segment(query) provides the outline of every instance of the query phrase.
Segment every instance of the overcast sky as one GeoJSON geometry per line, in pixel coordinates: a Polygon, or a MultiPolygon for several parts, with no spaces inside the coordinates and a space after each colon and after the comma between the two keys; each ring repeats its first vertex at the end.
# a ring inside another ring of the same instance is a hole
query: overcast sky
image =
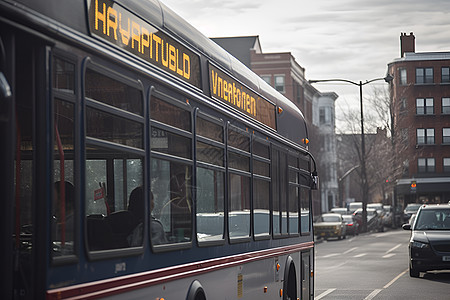
{"type": "MultiPolygon", "coordinates": [[[[416,38],[416,52],[450,51],[450,0],[315,0],[311,1],[297,0],[160,0],[208,37],[218,37],[259,35],[263,52],[291,52],[299,64],[306,69],[306,79],[318,79],[341,78],[357,82],[386,76],[387,64],[400,56],[399,38],[401,32],[409,33],[413,32],[416,38]]],[[[321,83],[314,86],[322,92],[333,91],[340,95],[335,105],[338,116],[349,107],[359,110],[359,90],[357,86],[342,84],[327,84],[321,83]]],[[[366,85],[363,91],[365,95],[371,93],[372,88],[366,85]]],[[[378,81],[369,85],[382,86],[384,81],[378,81]]]]}

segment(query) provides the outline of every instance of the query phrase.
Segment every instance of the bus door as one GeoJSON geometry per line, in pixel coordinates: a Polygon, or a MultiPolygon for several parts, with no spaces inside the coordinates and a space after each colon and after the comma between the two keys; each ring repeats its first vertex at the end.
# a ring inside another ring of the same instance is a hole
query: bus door
{"type": "Polygon", "coordinates": [[[8,299],[36,299],[36,295],[44,295],[45,284],[46,250],[46,219],[48,215],[46,211],[46,163],[45,156],[46,142],[45,135],[48,117],[46,108],[47,94],[46,57],[47,53],[44,43],[33,36],[19,32],[4,24],[0,24],[0,62],[1,81],[0,112],[1,116],[0,125],[1,138],[0,149],[1,166],[0,171],[2,205],[1,230],[2,245],[1,250],[2,269],[4,273],[1,282],[2,294],[8,299]],[[9,85],[10,94],[6,92],[9,85]]]}

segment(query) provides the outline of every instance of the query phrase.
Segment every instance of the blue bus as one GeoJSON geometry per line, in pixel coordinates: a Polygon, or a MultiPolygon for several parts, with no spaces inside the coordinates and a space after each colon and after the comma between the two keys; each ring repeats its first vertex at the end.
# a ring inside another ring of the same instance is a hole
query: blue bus
{"type": "Polygon", "coordinates": [[[315,162],[308,149],[307,126],[300,110],[237,60],[157,0],[110,1],[106,0],[67,1],[53,0],[0,0],[0,7],[0,171],[3,214],[0,225],[2,277],[0,289],[4,299],[279,299],[313,299],[314,247],[311,208],[311,192],[318,184],[315,162]]]}

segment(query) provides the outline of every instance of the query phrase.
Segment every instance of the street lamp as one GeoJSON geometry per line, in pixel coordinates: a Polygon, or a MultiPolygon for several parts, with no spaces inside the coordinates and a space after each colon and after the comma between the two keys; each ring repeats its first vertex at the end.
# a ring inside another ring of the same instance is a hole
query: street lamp
{"type": "Polygon", "coordinates": [[[393,75],[387,74],[387,76],[383,78],[377,78],[363,82],[359,80],[359,83],[350,80],[342,79],[335,79],[313,80],[307,81],[311,84],[323,82],[344,82],[359,86],[360,102],[361,129],[361,169],[362,193],[363,197],[362,201],[363,205],[363,213],[362,228],[363,232],[367,232],[367,210],[368,190],[368,186],[366,170],[365,145],[364,121],[363,106],[363,98],[362,89],[363,85],[365,85],[375,81],[383,80],[389,84],[393,79],[393,75]]]}

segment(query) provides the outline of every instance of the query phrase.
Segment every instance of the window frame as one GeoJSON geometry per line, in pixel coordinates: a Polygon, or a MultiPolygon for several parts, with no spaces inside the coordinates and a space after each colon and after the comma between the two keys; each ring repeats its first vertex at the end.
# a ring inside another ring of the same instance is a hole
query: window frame
{"type": "Polygon", "coordinates": [[[434,103],[434,98],[416,98],[416,115],[433,115],[435,114],[434,103]],[[421,105],[419,105],[419,102],[422,102],[421,105]],[[431,101],[431,105],[429,105],[430,103],[431,101]]]}
{"type": "Polygon", "coordinates": [[[403,86],[407,85],[407,72],[406,68],[399,68],[399,85],[403,86]]]}
{"type": "Polygon", "coordinates": [[[195,192],[194,211],[196,220],[195,221],[195,238],[199,247],[207,247],[211,246],[224,245],[227,239],[226,234],[227,232],[226,227],[228,223],[227,218],[227,183],[226,160],[226,145],[225,141],[226,135],[226,129],[224,119],[214,117],[202,111],[197,107],[194,112],[194,118],[195,122],[194,126],[195,130],[194,138],[195,150],[194,154],[195,178],[195,187],[198,183],[197,173],[199,168],[221,172],[223,175],[223,214],[222,235],[221,239],[202,241],[198,239],[198,225],[197,214],[198,210],[197,208],[198,202],[197,191],[195,192]],[[219,166],[211,163],[199,161],[197,158],[197,143],[199,142],[223,149],[223,166],[219,166]],[[222,142],[221,142],[199,135],[197,130],[198,126],[198,117],[222,127],[222,142]]]}
{"type": "Polygon", "coordinates": [[[227,171],[226,175],[227,185],[227,211],[226,216],[227,220],[226,223],[228,227],[227,230],[228,235],[227,237],[230,244],[250,242],[252,239],[253,234],[252,213],[252,192],[253,186],[251,168],[252,161],[251,156],[252,145],[251,144],[251,136],[246,127],[246,130],[228,121],[226,125],[226,159],[227,163],[226,165],[227,171]],[[231,190],[232,187],[231,180],[232,175],[248,178],[249,182],[248,190],[249,188],[249,212],[248,216],[249,232],[249,236],[238,236],[232,237],[230,227],[231,226],[230,221],[231,203],[232,199],[231,190]],[[248,139],[248,153],[246,150],[230,145],[229,140],[229,131],[234,131],[242,135],[248,139]],[[249,164],[247,170],[230,167],[230,153],[243,157],[248,159],[249,164]]]}
{"type": "Polygon", "coordinates": [[[416,144],[419,145],[435,145],[436,140],[435,139],[435,129],[433,128],[417,128],[416,131],[416,144]],[[420,143],[419,140],[419,131],[424,133],[423,134],[422,136],[423,138],[423,143],[420,143]],[[432,143],[428,141],[430,140],[432,136],[433,141],[432,143]],[[430,135],[432,134],[428,134],[432,132],[434,134],[430,135]]]}
{"type": "Polygon", "coordinates": [[[442,66],[441,69],[441,83],[444,84],[449,84],[450,82],[450,67],[448,66],[442,66]],[[445,71],[447,72],[444,72],[445,71]],[[447,74],[444,74],[445,73],[447,74]]]}
{"type": "Polygon", "coordinates": [[[255,241],[260,240],[266,240],[271,238],[272,234],[272,179],[271,175],[272,163],[272,156],[271,143],[266,139],[259,137],[259,134],[254,132],[252,135],[251,143],[252,151],[251,150],[252,156],[251,160],[252,168],[252,179],[251,179],[253,187],[252,188],[251,204],[252,208],[252,227],[253,237],[255,241]],[[255,196],[254,189],[256,185],[255,180],[263,181],[269,183],[269,196],[268,194],[269,201],[268,205],[269,213],[268,217],[269,219],[269,225],[268,232],[264,233],[256,234],[255,231],[255,196]],[[255,161],[268,164],[269,168],[268,176],[261,174],[255,173],[255,161]],[[255,153],[254,143],[258,143],[268,147],[268,157],[261,156],[255,153]]]}
{"type": "Polygon", "coordinates": [[[445,115],[449,115],[450,113],[450,97],[442,97],[441,100],[441,114],[445,115]],[[449,103],[444,103],[444,102],[448,102],[449,103]],[[443,105],[446,104],[448,105],[443,105]]]}
{"type": "Polygon", "coordinates": [[[442,165],[443,163],[443,172],[446,173],[450,173],[450,157],[444,157],[443,160],[442,165]]]}
{"type": "Polygon", "coordinates": [[[446,145],[450,145],[450,127],[443,127],[442,130],[442,144],[446,145]],[[444,133],[446,132],[447,134],[444,133]]]}
{"type": "MultiPolygon", "coordinates": [[[[84,59],[81,81],[84,87],[81,98],[82,98],[83,115],[86,131],[87,125],[87,108],[96,109],[122,119],[129,120],[142,124],[142,148],[137,148],[123,144],[88,136],[87,132],[84,133],[84,145],[83,152],[85,161],[88,161],[87,157],[88,147],[100,148],[106,151],[119,152],[122,154],[121,159],[130,154],[140,158],[143,163],[143,171],[146,163],[145,146],[147,142],[147,134],[146,119],[147,103],[143,85],[141,81],[133,78],[117,71],[118,70],[126,71],[125,74],[134,74],[134,72],[118,64],[110,64],[94,61],[88,57],[84,59]],[[131,87],[135,88],[140,92],[142,101],[142,115],[139,115],[86,96],[86,88],[85,84],[86,78],[86,73],[88,69],[92,70],[104,76],[120,82],[131,87]]],[[[141,246],[134,246],[119,248],[111,248],[99,250],[90,250],[88,242],[86,244],[86,250],[88,258],[94,260],[107,258],[120,257],[126,255],[137,255],[143,253],[146,238],[144,230],[143,237],[143,241],[141,246]]],[[[110,176],[109,170],[110,166],[107,166],[107,190],[114,190],[114,184],[109,184],[115,180],[115,176],[110,176]]],[[[85,223],[87,219],[86,208],[82,213],[85,223]]],[[[110,155],[100,157],[107,161],[112,159],[110,155]]],[[[146,175],[144,171],[142,180],[145,186],[146,179],[146,175]]],[[[86,182],[86,170],[83,170],[83,177],[86,182]]],[[[144,227],[147,219],[144,216],[144,227]]]]}
{"type": "Polygon", "coordinates": [[[434,82],[434,68],[432,67],[420,67],[416,68],[416,84],[419,85],[433,84],[434,82]],[[430,71],[431,69],[431,75],[426,73],[430,71]],[[417,73],[420,71],[423,73],[421,75],[417,73]]]}
{"type": "MultiPolygon", "coordinates": [[[[194,143],[194,111],[188,99],[184,102],[168,93],[176,93],[171,90],[167,91],[151,86],[148,91],[149,114],[148,118],[150,121],[149,131],[148,136],[152,133],[152,128],[160,129],[170,133],[190,139],[190,147],[191,157],[189,158],[178,156],[157,151],[151,149],[151,144],[149,141],[150,163],[154,159],[170,162],[168,163],[182,164],[190,167],[192,178],[190,185],[191,204],[192,206],[195,198],[192,188],[195,184],[194,143]],[[190,114],[190,123],[191,127],[189,131],[170,125],[164,123],[151,118],[151,105],[150,103],[154,97],[186,111],[190,114]]],[[[194,226],[194,209],[192,209],[190,215],[191,220],[190,225],[191,233],[191,237],[190,241],[162,244],[156,245],[151,242],[150,229],[148,234],[149,244],[153,252],[157,253],[183,249],[190,249],[196,239],[196,232],[194,226]]],[[[150,222],[146,226],[147,230],[151,227],[150,222]]],[[[151,169],[150,167],[149,174],[150,178],[152,178],[151,169]]],[[[151,183],[149,188],[152,188],[151,183]]]]}
{"type": "Polygon", "coordinates": [[[275,74],[274,77],[274,86],[273,84],[274,89],[281,93],[285,93],[286,91],[286,75],[284,74],[275,74]],[[277,82],[277,78],[283,78],[282,89],[280,84],[279,86],[277,83],[277,82]]]}
{"type": "MultiPolygon", "coordinates": [[[[56,134],[54,129],[56,125],[54,119],[55,113],[54,108],[56,101],[60,101],[67,102],[73,105],[73,118],[74,116],[73,128],[74,138],[73,136],[74,150],[72,154],[74,173],[73,171],[74,201],[73,226],[74,244],[72,253],[67,255],[57,256],[50,254],[51,265],[53,266],[77,262],[79,258],[79,253],[81,249],[79,237],[80,217],[82,213],[80,209],[79,178],[78,157],[80,157],[80,138],[76,138],[80,136],[80,118],[75,117],[79,114],[79,105],[77,105],[77,100],[79,96],[80,70],[77,57],[63,50],[55,49],[51,51],[49,62],[51,73],[50,77],[52,96],[51,114],[52,136],[52,155],[51,159],[52,165],[52,182],[57,181],[54,177],[55,170],[54,165],[55,161],[54,148],[54,144],[56,140],[56,134]],[[55,59],[63,60],[74,65],[73,84],[74,90],[59,89],[54,86],[53,77],[55,59]]],[[[55,197],[53,187],[50,192],[52,200],[55,197]]],[[[53,242],[53,239],[50,235],[50,241],[53,242]]],[[[53,209],[53,202],[50,208],[53,209]]]]}
{"type": "Polygon", "coordinates": [[[420,173],[435,173],[436,171],[436,163],[435,158],[418,158],[417,161],[417,172],[420,173]],[[421,166],[421,162],[423,163],[421,166]]]}

